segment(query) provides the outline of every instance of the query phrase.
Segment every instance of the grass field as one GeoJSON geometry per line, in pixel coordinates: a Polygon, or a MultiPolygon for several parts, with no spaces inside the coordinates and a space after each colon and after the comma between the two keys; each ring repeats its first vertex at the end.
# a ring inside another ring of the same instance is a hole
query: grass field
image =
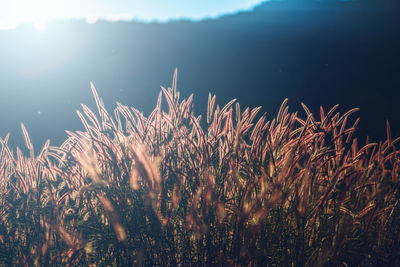
{"type": "Polygon", "coordinates": [[[0,141],[0,266],[129,266],[133,265],[160,266],[235,266],[365,266],[400,265],[400,182],[398,138],[391,138],[389,123],[387,127],[387,139],[378,143],[359,142],[351,136],[356,131],[358,120],[353,119],[355,108],[343,114],[336,113],[337,105],[328,111],[321,108],[320,114],[313,114],[303,105],[307,116],[303,119],[296,113],[290,113],[285,99],[275,119],[258,113],[261,108],[245,109],[233,100],[223,107],[217,106],[215,96],[209,95],[207,114],[203,117],[193,114],[193,97],[181,100],[176,87],[176,71],[171,88],[162,89],[153,112],[147,118],[137,109],[118,104],[112,114],[106,110],[93,85],[92,89],[97,106],[97,114],[84,105],[78,113],[86,131],[68,131],[69,137],[60,147],[51,146],[48,141],[40,151],[35,152],[24,124],[22,128],[30,155],[24,155],[18,147],[14,152],[7,145],[8,135],[0,141]],[[207,127],[202,127],[200,120],[207,122],[207,127]]]}

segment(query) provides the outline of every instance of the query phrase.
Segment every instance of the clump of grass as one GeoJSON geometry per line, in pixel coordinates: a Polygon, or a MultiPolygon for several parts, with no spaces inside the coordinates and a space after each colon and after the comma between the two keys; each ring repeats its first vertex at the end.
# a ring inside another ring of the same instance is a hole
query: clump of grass
{"type": "Polygon", "coordinates": [[[289,113],[286,99],[282,104],[277,116],[271,120],[259,113],[261,107],[243,109],[233,100],[223,107],[217,106],[215,96],[210,95],[206,115],[207,129],[200,127],[201,116],[196,116],[193,111],[193,96],[182,100],[176,88],[177,78],[176,71],[171,88],[161,90],[154,111],[147,117],[134,108],[118,104],[112,115],[106,110],[93,85],[92,89],[97,106],[97,115],[84,104],[78,114],[86,131],[68,132],[69,138],[59,147],[50,146],[48,141],[36,157],[25,126],[21,126],[31,156],[26,156],[17,148],[16,155],[7,146],[8,136],[0,141],[0,265],[44,266],[49,265],[90,265],[94,266],[163,265],[181,266],[196,265],[318,265],[359,265],[400,264],[399,151],[396,145],[400,139],[391,137],[389,123],[386,141],[359,146],[353,134],[356,130],[358,119],[349,127],[350,116],[358,109],[353,109],[342,115],[336,113],[337,105],[327,112],[321,109],[318,118],[303,104],[307,117],[302,119],[297,113],[289,113]],[[166,102],[167,111],[162,108],[163,95],[166,102]]]}

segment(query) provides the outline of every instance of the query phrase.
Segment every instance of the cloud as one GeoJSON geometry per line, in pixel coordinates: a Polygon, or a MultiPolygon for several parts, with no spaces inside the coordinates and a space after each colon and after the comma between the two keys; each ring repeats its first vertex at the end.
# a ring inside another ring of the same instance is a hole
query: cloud
{"type": "Polygon", "coordinates": [[[137,0],[0,0],[0,29],[12,29],[23,23],[31,23],[42,25],[50,21],[60,19],[84,19],[91,23],[101,19],[112,21],[136,19],[142,21],[155,21],[164,22],[173,19],[188,19],[199,20],[210,17],[217,17],[224,14],[236,12],[242,10],[248,10],[264,0],[204,0],[200,1],[196,0],[137,0]]]}

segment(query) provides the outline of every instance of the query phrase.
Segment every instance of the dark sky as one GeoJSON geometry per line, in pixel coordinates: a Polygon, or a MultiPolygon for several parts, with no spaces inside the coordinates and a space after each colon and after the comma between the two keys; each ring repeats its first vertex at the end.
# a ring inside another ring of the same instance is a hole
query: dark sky
{"type": "Polygon", "coordinates": [[[30,26],[21,26],[16,30],[0,32],[0,136],[4,137],[7,132],[11,132],[11,146],[22,145],[23,139],[20,127],[21,121],[25,124],[35,145],[40,147],[48,137],[52,140],[52,144],[59,145],[66,137],[64,130],[77,130],[83,128],[75,111],[83,103],[95,107],[88,82],[93,81],[100,95],[109,109],[114,109],[116,101],[133,106],[147,113],[153,108],[161,85],[169,87],[174,68],[179,67],[178,88],[185,97],[194,92],[196,110],[203,113],[209,91],[217,94],[217,102],[222,105],[232,98],[237,98],[242,106],[262,106],[272,119],[284,98],[288,97],[291,111],[299,110],[301,100],[317,113],[320,105],[327,109],[339,102],[342,112],[354,107],[362,108],[357,114],[361,118],[359,136],[369,135],[376,139],[385,137],[385,120],[390,119],[394,135],[400,136],[400,108],[398,104],[400,93],[400,5],[394,0],[365,0],[346,2],[337,1],[288,0],[276,2],[267,2],[253,11],[202,22],[181,21],[164,24],[146,24],[131,22],[100,22],[90,25],[82,21],[59,22],[49,26],[45,32],[39,33],[30,26]]]}

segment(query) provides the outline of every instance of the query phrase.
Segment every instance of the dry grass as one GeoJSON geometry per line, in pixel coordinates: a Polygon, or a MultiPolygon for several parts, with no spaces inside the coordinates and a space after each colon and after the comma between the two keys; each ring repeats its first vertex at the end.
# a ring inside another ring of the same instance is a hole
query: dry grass
{"type": "Polygon", "coordinates": [[[24,266],[81,265],[104,266],[156,265],[187,266],[193,265],[310,266],[365,265],[400,264],[399,151],[396,146],[400,138],[393,139],[387,125],[387,141],[376,143],[368,143],[361,148],[352,136],[359,120],[348,126],[353,109],[342,115],[336,112],[337,105],[326,113],[322,108],[317,118],[303,105],[308,116],[303,120],[297,113],[289,113],[286,99],[273,121],[267,121],[266,115],[259,115],[260,108],[243,109],[233,100],[222,108],[217,105],[215,97],[210,95],[206,117],[208,127],[204,130],[200,125],[201,117],[193,115],[193,97],[181,100],[177,90],[175,72],[172,88],[162,89],[154,111],[147,117],[137,110],[118,103],[113,115],[108,113],[92,84],[93,92],[98,110],[98,116],[84,104],[78,114],[85,128],[84,132],[68,132],[69,138],[59,147],[50,146],[48,141],[36,157],[25,126],[21,126],[31,156],[24,156],[19,149],[15,153],[7,147],[8,136],[0,141],[0,266],[20,265],[24,266]],[[162,109],[162,97],[166,100],[167,112],[162,109]]]}

